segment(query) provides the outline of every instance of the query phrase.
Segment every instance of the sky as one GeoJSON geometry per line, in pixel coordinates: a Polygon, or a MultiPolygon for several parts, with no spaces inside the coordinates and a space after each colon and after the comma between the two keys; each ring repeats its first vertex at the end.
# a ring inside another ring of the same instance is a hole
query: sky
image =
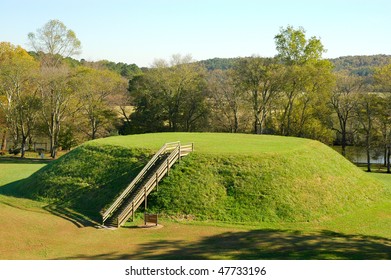
{"type": "Polygon", "coordinates": [[[172,54],[192,55],[194,61],[218,57],[224,58],[257,55],[264,57],[271,57],[276,55],[274,36],[290,24],[295,28],[304,27],[307,38],[314,36],[320,39],[327,51],[323,57],[330,58],[351,55],[391,54],[391,0],[374,0],[368,1],[352,0],[290,0],[169,0],[110,0],[106,1],[94,0],[16,0],[0,0],[0,40],[29,49],[27,34],[36,30],[52,19],[58,19],[75,32],[82,45],[82,53],[74,58],[92,61],[104,59],[147,67],[151,65],[155,59],[169,59],[172,54]]]}

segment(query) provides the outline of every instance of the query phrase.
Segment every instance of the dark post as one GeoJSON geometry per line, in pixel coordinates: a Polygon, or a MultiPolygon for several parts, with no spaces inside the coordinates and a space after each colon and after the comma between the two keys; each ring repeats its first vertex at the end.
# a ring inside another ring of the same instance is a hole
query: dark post
{"type": "Polygon", "coordinates": [[[156,177],[156,189],[158,192],[158,176],[159,176],[157,172],[155,173],[156,177]]]}
{"type": "Polygon", "coordinates": [[[387,173],[391,173],[390,163],[391,147],[390,145],[387,145],[387,173]]]}
{"type": "Polygon", "coordinates": [[[145,186],[144,191],[144,195],[145,207],[145,211],[147,208],[147,190],[145,186]]]}
{"type": "Polygon", "coordinates": [[[132,201],[132,221],[133,223],[135,218],[134,207],[134,201],[132,201]]]}

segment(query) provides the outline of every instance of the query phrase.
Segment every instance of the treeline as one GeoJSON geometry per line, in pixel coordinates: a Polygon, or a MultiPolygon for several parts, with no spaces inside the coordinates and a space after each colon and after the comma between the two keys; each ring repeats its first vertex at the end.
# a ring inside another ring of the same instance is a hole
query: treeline
{"type": "Polygon", "coordinates": [[[142,72],[136,65],[117,64],[106,61],[95,62],[77,61],[69,57],[80,52],[81,44],[72,30],[68,30],[62,22],[53,19],[35,33],[30,33],[28,37],[34,52],[29,53],[20,47],[6,42],[0,43],[0,109],[1,147],[2,153],[8,147],[10,152],[19,153],[24,157],[25,151],[32,148],[34,142],[42,142],[49,143],[51,155],[54,159],[59,148],[68,149],[87,140],[117,134],[122,105],[127,103],[127,90],[128,79],[142,72]]]}
{"type": "Polygon", "coordinates": [[[387,56],[379,56],[376,63],[385,66],[372,68],[365,73],[354,71],[361,67],[368,67],[373,64],[373,60],[362,57],[350,63],[348,57],[340,62],[350,64],[350,68],[337,71],[335,66],[338,62],[322,59],[324,48],[319,39],[315,37],[306,39],[303,28],[295,29],[289,25],[274,37],[278,54],[275,58],[252,57],[220,60],[216,59],[195,63],[189,57],[173,56],[170,61],[159,60],[142,74],[129,81],[129,93],[135,110],[126,124],[126,133],[140,133],[162,131],[212,131],[269,134],[304,137],[318,140],[328,144],[337,144],[342,146],[342,153],[346,156],[346,146],[353,145],[365,147],[367,153],[368,169],[370,171],[371,151],[380,150],[385,153],[385,159],[389,159],[389,150],[391,131],[391,94],[391,66],[387,56]]]}
{"type": "MultiPolygon", "coordinates": [[[[375,68],[388,65],[391,60],[391,55],[383,55],[379,55],[353,56],[346,56],[330,59],[326,59],[331,62],[333,66],[333,72],[338,72],[345,71],[353,75],[364,76],[373,75],[375,68]]],[[[232,69],[240,58],[214,58],[197,62],[204,66],[208,71],[219,70],[217,69],[223,70],[232,69]]]]}
{"type": "Polygon", "coordinates": [[[304,137],[341,145],[344,156],[348,145],[364,146],[368,156],[368,169],[370,169],[370,153],[379,149],[389,159],[391,138],[391,66],[387,56],[365,57],[349,57],[338,60],[323,59],[324,47],[317,37],[306,38],[304,28],[283,27],[274,38],[278,54],[273,58],[253,57],[211,60],[195,62],[189,56],[173,55],[169,61],[156,60],[150,68],[139,69],[136,65],[104,61],[94,62],[69,58],[80,51],[80,43],[73,31],[67,29],[63,23],[53,19],[35,33],[29,34],[30,43],[34,51],[28,52],[9,43],[0,43],[0,108],[1,146],[4,151],[6,139],[12,138],[12,149],[21,149],[21,154],[42,136],[49,140],[51,153],[54,158],[58,148],[68,149],[87,140],[110,135],[173,131],[204,131],[267,134],[304,137]],[[361,67],[369,67],[366,73],[356,72],[361,67]]]}

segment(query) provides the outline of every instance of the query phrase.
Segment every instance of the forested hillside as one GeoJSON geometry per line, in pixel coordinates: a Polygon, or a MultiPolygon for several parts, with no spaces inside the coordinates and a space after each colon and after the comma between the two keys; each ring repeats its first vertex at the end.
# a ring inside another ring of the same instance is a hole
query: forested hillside
{"type": "MultiPolygon", "coordinates": [[[[361,76],[365,76],[373,74],[373,68],[376,67],[384,66],[391,63],[391,55],[386,55],[380,54],[378,55],[373,55],[363,56],[359,55],[353,56],[345,56],[331,59],[327,59],[333,64],[335,72],[344,71],[361,76]]],[[[239,58],[215,58],[211,59],[203,60],[199,61],[199,63],[205,66],[210,71],[218,69],[225,70],[233,68],[233,67],[239,58]]]]}

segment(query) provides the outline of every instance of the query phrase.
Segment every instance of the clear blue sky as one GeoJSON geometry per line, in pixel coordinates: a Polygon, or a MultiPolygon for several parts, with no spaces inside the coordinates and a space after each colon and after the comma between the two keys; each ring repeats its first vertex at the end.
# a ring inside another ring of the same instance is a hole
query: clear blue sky
{"type": "Polygon", "coordinates": [[[308,0],[268,0],[128,0],[110,0],[106,1],[94,0],[37,0],[33,1],[21,0],[0,0],[0,41],[7,41],[28,49],[27,33],[35,31],[51,19],[58,19],[75,32],[82,43],[82,53],[77,59],[97,60],[106,59],[118,62],[135,63],[140,66],[149,66],[155,58],[167,59],[173,54],[190,54],[197,60],[219,57],[232,57],[257,55],[264,56],[272,56],[276,54],[274,39],[280,28],[289,25],[296,27],[302,26],[307,32],[307,37],[314,36],[319,37],[327,50],[325,57],[331,58],[348,55],[391,54],[391,0],[373,0],[369,1],[353,0],[308,0]]]}

